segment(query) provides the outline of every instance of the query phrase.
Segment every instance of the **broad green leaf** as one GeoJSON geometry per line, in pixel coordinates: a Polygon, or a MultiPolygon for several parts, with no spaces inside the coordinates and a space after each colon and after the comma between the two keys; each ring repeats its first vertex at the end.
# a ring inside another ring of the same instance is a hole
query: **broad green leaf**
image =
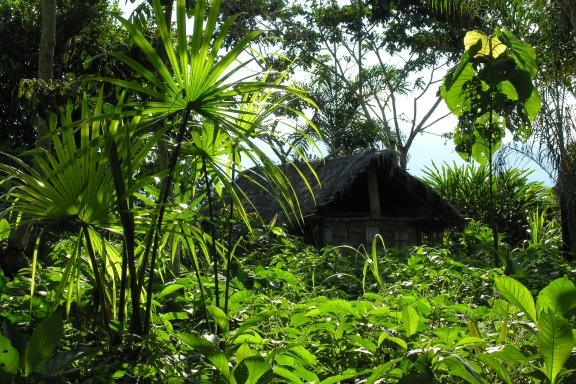
{"type": "Polygon", "coordinates": [[[461,339],[454,345],[454,348],[462,346],[472,344],[483,343],[487,342],[483,339],[478,337],[465,337],[461,339]]]}
{"type": "Polygon", "coordinates": [[[220,330],[224,331],[224,332],[228,331],[229,324],[229,320],[223,310],[213,305],[208,305],[207,309],[211,317],[214,319],[218,326],[220,330]]]}
{"type": "Polygon", "coordinates": [[[297,374],[286,368],[280,366],[277,366],[273,367],[273,372],[277,375],[284,378],[289,380],[290,383],[303,384],[303,382],[297,374]]]}
{"type": "Polygon", "coordinates": [[[519,96],[517,91],[513,84],[510,81],[506,80],[504,81],[499,83],[498,86],[501,92],[510,100],[514,101],[518,100],[519,96]]]}
{"type": "Polygon", "coordinates": [[[234,368],[233,372],[234,380],[239,384],[248,384],[269,383],[273,376],[273,372],[268,364],[261,356],[256,355],[245,358],[234,368]]]}
{"type": "Polygon", "coordinates": [[[384,341],[388,340],[393,343],[401,347],[402,349],[407,350],[408,346],[406,342],[403,339],[389,335],[387,332],[382,332],[380,336],[379,337],[378,343],[378,347],[380,347],[384,341]]]}
{"type": "MultiPolygon", "coordinates": [[[[476,74],[471,63],[467,63],[461,70],[458,77],[454,77],[449,85],[448,76],[444,81],[441,88],[441,95],[451,112],[459,118],[464,112],[469,110],[471,106],[471,99],[468,97],[469,93],[465,91],[465,84],[475,77],[476,74]]],[[[451,75],[456,76],[456,74],[451,75]]]]}
{"type": "Polygon", "coordinates": [[[472,337],[476,337],[480,338],[481,336],[480,331],[476,322],[477,321],[469,320],[467,324],[469,330],[472,337]]]}
{"type": "Polygon", "coordinates": [[[162,291],[157,294],[153,295],[155,299],[159,299],[170,294],[179,290],[185,288],[185,286],[180,284],[172,283],[174,284],[170,284],[163,289],[162,291]]]}
{"type": "Polygon", "coordinates": [[[297,365],[294,367],[294,371],[297,375],[305,380],[309,383],[315,383],[319,382],[319,379],[317,375],[313,372],[305,368],[301,365],[297,365]]]}
{"type": "Polygon", "coordinates": [[[317,360],[315,356],[305,348],[302,346],[297,346],[290,348],[290,352],[291,351],[301,358],[303,362],[305,362],[307,366],[308,365],[312,366],[316,365],[317,360]]]}
{"type": "Polygon", "coordinates": [[[181,320],[185,320],[189,318],[190,317],[188,313],[186,312],[166,312],[168,313],[161,314],[162,318],[168,321],[181,320]]]}
{"type": "Polygon", "coordinates": [[[533,121],[536,116],[540,110],[542,102],[540,97],[536,89],[537,88],[533,88],[531,95],[524,103],[523,105],[525,109],[527,116],[530,121],[533,121]]]}
{"type": "Polygon", "coordinates": [[[9,339],[6,337],[0,334],[0,370],[12,374],[16,374],[19,366],[20,357],[17,349],[13,347],[9,339]]]}
{"type": "Polygon", "coordinates": [[[403,361],[405,361],[405,357],[402,357],[390,360],[385,363],[374,368],[372,368],[372,374],[366,379],[366,384],[373,384],[377,382],[381,382],[381,379],[387,375],[393,368],[397,364],[403,361]]]}
{"type": "Polygon", "coordinates": [[[358,372],[354,371],[337,375],[326,378],[319,383],[322,384],[334,384],[344,382],[344,381],[355,377],[359,375],[362,372],[358,372]]]}
{"type": "Polygon", "coordinates": [[[255,330],[251,330],[249,334],[249,332],[245,332],[235,338],[233,342],[235,344],[249,343],[255,345],[259,345],[263,343],[263,339],[262,338],[255,330]]]}
{"type": "Polygon", "coordinates": [[[27,345],[25,353],[25,374],[28,375],[36,370],[55,350],[63,336],[63,321],[62,314],[58,311],[53,313],[39,323],[34,330],[27,345]]]}
{"type": "Polygon", "coordinates": [[[510,99],[515,100],[519,100],[524,103],[530,97],[534,90],[534,87],[530,75],[525,71],[515,68],[512,70],[508,71],[505,75],[508,80],[504,82],[509,83],[514,87],[517,95],[516,99],[509,97],[510,99]]]}
{"type": "Polygon", "coordinates": [[[520,68],[528,72],[532,77],[537,73],[536,58],[536,54],[534,49],[530,45],[523,42],[518,39],[509,31],[498,31],[497,35],[500,39],[508,48],[508,55],[512,56],[517,62],[520,68]]]}
{"type": "Polygon", "coordinates": [[[517,347],[510,345],[505,345],[503,346],[493,347],[485,350],[485,353],[495,357],[506,362],[513,363],[519,362],[524,363],[530,361],[530,357],[525,356],[517,347]]]}
{"type": "Polygon", "coordinates": [[[241,335],[252,327],[256,326],[258,323],[263,322],[268,320],[272,317],[277,315],[282,312],[278,310],[266,310],[252,316],[245,320],[239,328],[234,331],[235,336],[237,337],[241,335]]]}
{"type": "Polygon", "coordinates": [[[498,340],[499,344],[505,344],[506,342],[507,337],[508,333],[508,326],[510,307],[511,303],[507,302],[505,312],[503,316],[498,340]]]}
{"type": "Polygon", "coordinates": [[[576,307],[576,285],[565,276],[555,280],[550,283],[539,293],[536,304],[538,315],[544,311],[548,311],[554,314],[566,317],[569,311],[576,307]]]}
{"type": "Polygon", "coordinates": [[[210,342],[204,338],[196,334],[192,333],[186,334],[177,332],[176,337],[190,346],[196,351],[203,355],[213,366],[217,368],[220,373],[228,380],[230,379],[230,372],[228,364],[228,360],[223,352],[218,349],[210,342]]]}
{"type": "Polygon", "coordinates": [[[10,235],[11,229],[9,222],[5,219],[1,219],[0,222],[0,241],[7,239],[10,235]]]}
{"type": "Polygon", "coordinates": [[[452,355],[444,358],[442,362],[449,370],[451,374],[460,377],[465,380],[469,383],[474,384],[483,384],[486,382],[475,369],[471,366],[469,362],[457,355],[452,355]]]}
{"type": "Polygon", "coordinates": [[[236,359],[238,364],[243,360],[246,358],[250,357],[254,354],[253,353],[247,343],[243,343],[238,349],[236,352],[236,359]]]}
{"type": "Polygon", "coordinates": [[[511,277],[503,276],[497,276],[495,280],[496,289],[502,297],[524,312],[532,321],[536,323],[536,310],[533,298],[527,288],[522,284],[511,277]]]}
{"type": "Polygon", "coordinates": [[[350,335],[349,338],[350,342],[351,342],[356,345],[360,346],[372,353],[376,353],[377,346],[370,340],[358,335],[350,335]]]}
{"type": "Polygon", "coordinates": [[[409,337],[416,333],[417,328],[418,324],[420,318],[417,312],[410,306],[404,308],[402,312],[402,319],[406,336],[409,337]]]}
{"type": "Polygon", "coordinates": [[[556,378],[562,369],[564,364],[569,357],[574,343],[571,326],[569,321],[558,315],[545,311],[540,314],[538,324],[538,334],[537,338],[538,348],[544,359],[545,372],[551,383],[555,383],[556,378]]]}

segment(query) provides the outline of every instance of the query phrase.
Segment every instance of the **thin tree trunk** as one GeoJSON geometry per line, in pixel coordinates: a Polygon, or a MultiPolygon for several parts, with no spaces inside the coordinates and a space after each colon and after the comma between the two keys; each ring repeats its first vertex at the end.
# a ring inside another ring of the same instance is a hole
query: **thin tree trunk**
{"type": "Polygon", "coordinates": [[[558,190],[561,220],[561,227],[563,246],[563,250],[564,258],[571,261],[574,260],[576,253],[576,207],[574,195],[574,186],[572,185],[576,180],[569,180],[571,179],[566,173],[566,171],[560,170],[559,181],[559,186],[558,190]]]}

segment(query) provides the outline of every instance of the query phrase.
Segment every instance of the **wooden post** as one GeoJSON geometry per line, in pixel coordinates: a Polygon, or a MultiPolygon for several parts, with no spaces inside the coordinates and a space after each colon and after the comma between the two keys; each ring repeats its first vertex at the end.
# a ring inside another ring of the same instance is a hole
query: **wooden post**
{"type": "Polygon", "coordinates": [[[371,219],[381,218],[381,210],[379,194],[378,180],[377,175],[375,169],[371,168],[368,172],[368,188],[369,192],[370,214],[371,219]]]}

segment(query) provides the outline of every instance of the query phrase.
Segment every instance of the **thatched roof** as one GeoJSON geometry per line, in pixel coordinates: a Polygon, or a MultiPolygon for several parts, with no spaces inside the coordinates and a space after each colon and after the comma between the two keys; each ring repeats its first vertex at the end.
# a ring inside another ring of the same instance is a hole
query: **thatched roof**
{"type": "MultiPolygon", "coordinates": [[[[464,219],[450,204],[445,201],[434,191],[424,183],[401,168],[394,153],[388,150],[380,151],[373,150],[349,156],[311,161],[309,166],[302,162],[298,163],[293,163],[281,168],[286,178],[290,183],[293,189],[292,194],[298,197],[301,216],[305,218],[316,214],[319,210],[347,193],[358,177],[364,176],[370,167],[376,167],[378,173],[395,182],[405,188],[407,194],[413,195],[420,202],[432,211],[443,227],[457,226],[461,227],[464,223],[464,219]],[[302,176],[306,179],[314,195],[312,195],[302,176]],[[314,170],[316,175],[311,171],[310,166],[314,170]]],[[[270,188],[270,180],[263,177],[261,168],[255,167],[244,172],[242,176],[237,180],[237,184],[254,205],[247,210],[255,208],[265,222],[269,222],[276,214],[281,222],[295,223],[283,211],[280,204],[270,195],[274,188],[270,188]],[[261,185],[257,185],[249,180],[257,180],[261,185]]]]}

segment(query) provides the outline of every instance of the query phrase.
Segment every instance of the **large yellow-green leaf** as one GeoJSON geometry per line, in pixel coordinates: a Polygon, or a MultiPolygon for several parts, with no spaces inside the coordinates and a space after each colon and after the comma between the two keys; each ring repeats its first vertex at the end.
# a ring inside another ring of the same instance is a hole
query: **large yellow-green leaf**
{"type": "Polygon", "coordinates": [[[228,331],[228,327],[229,321],[228,317],[224,312],[223,310],[213,305],[208,305],[207,308],[208,312],[213,319],[214,319],[220,330],[225,332],[228,331]]]}
{"type": "Polygon", "coordinates": [[[496,289],[503,298],[517,307],[525,313],[532,321],[536,323],[536,310],[533,298],[528,289],[522,284],[511,277],[503,276],[499,276],[495,278],[496,289]]]}
{"type": "Polygon", "coordinates": [[[0,334],[0,371],[12,374],[16,374],[19,366],[19,354],[17,349],[13,347],[9,339],[6,337],[0,334]]]}
{"type": "Polygon", "coordinates": [[[470,31],[465,35],[464,42],[465,50],[467,50],[479,41],[482,43],[480,50],[474,56],[490,56],[494,58],[498,57],[503,53],[504,53],[507,47],[500,40],[497,36],[488,37],[487,35],[479,31],[470,31]]]}
{"type": "Polygon", "coordinates": [[[555,383],[556,378],[562,369],[564,364],[570,355],[574,342],[571,325],[566,319],[549,311],[545,311],[540,314],[538,324],[538,335],[537,340],[539,352],[543,355],[545,372],[551,383],[555,383]]]}

